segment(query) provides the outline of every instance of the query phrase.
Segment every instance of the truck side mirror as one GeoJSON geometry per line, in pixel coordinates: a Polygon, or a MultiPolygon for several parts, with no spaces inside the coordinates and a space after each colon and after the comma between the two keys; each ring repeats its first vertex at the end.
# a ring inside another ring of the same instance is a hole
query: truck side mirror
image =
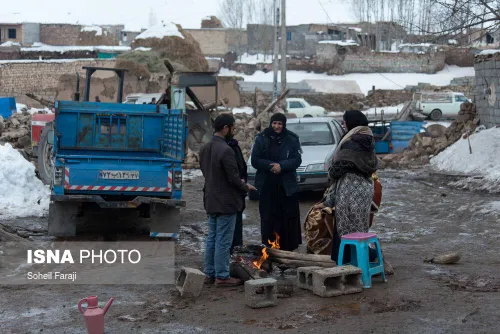
{"type": "Polygon", "coordinates": [[[50,130],[47,135],[47,143],[51,145],[54,145],[54,130],[50,130]]]}

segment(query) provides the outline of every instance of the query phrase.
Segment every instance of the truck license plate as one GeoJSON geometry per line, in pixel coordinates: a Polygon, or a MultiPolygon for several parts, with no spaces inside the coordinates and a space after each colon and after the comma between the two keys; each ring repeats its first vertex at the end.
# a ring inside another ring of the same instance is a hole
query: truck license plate
{"type": "Polygon", "coordinates": [[[139,171],[121,171],[105,170],[101,170],[103,171],[99,171],[99,178],[102,179],[123,180],[138,180],[139,178],[139,171]]]}

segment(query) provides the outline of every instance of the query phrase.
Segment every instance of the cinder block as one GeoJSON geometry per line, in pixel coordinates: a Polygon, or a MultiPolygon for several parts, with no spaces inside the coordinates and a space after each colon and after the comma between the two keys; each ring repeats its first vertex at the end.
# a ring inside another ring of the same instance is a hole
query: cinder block
{"type": "Polygon", "coordinates": [[[351,265],[341,266],[340,268],[343,274],[343,281],[344,287],[343,294],[348,294],[359,293],[363,291],[363,285],[361,275],[362,277],[362,270],[359,268],[351,265]]]}
{"type": "Polygon", "coordinates": [[[344,287],[341,267],[330,268],[321,270],[317,270],[312,272],[313,282],[313,293],[321,297],[330,297],[339,296],[343,294],[344,287]]]}
{"type": "Polygon", "coordinates": [[[191,268],[183,267],[177,279],[176,284],[177,289],[180,293],[182,297],[198,297],[201,293],[204,284],[205,274],[200,271],[201,270],[191,268]]]}
{"type": "Polygon", "coordinates": [[[320,270],[324,269],[323,267],[313,266],[309,267],[302,267],[297,269],[297,276],[298,286],[299,288],[308,290],[313,291],[313,283],[312,272],[316,270],[320,270]]]}
{"type": "Polygon", "coordinates": [[[245,297],[246,305],[252,308],[262,308],[274,306],[278,305],[278,300],[277,293],[278,295],[277,280],[270,278],[263,279],[251,280],[245,282],[245,297]]]}

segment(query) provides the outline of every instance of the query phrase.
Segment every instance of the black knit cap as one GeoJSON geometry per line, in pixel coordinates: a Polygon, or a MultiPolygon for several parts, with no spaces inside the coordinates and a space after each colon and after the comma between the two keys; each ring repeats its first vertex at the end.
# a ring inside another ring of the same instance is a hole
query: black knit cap
{"type": "Polygon", "coordinates": [[[369,123],[367,118],[361,111],[357,110],[349,110],[344,113],[344,114],[343,118],[346,123],[346,126],[348,130],[349,131],[359,126],[368,126],[369,123]]]}
{"type": "Polygon", "coordinates": [[[272,123],[278,121],[283,123],[283,127],[286,128],[286,125],[287,119],[285,115],[281,113],[276,113],[272,115],[270,122],[270,126],[272,126],[272,123]]]}

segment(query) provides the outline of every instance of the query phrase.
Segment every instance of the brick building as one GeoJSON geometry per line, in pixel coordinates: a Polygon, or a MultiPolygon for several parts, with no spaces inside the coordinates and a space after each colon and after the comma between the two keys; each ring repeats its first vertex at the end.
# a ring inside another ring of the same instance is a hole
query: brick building
{"type": "Polygon", "coordinates": [[[23,45],[30,45],[36,42],[39,42],[40,28],[40,23],[32,23],[24,22],[22,23],[0,23],[0,44],[7,42],[12,42],[19,43],[23,45]]]}

